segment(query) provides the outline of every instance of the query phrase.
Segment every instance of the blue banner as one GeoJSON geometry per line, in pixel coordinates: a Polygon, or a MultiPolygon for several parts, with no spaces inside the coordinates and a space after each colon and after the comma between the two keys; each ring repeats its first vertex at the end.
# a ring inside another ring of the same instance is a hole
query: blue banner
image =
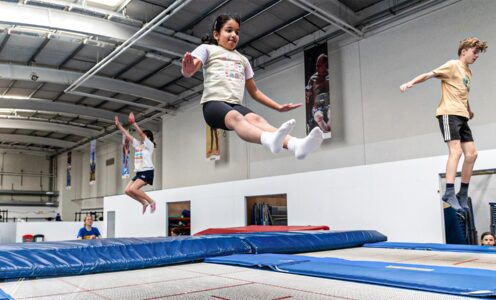
{"type": "Polygon", "coordinates": [[[90,184],[91,184],[95,183],[96,179],[96,140],[92,140],[90,143],[90,181],[89,179],[90,184]]]}
{"type": "Polygon", "coordinates": [[[129,177],[130,173],[129,163],[130,143],[128,139],[127,139],[125,135],[122,135],[122,163],[121,174],[123,179],[129,177]]]}
{"type": "Polygon", "coordinates": [[[72,173],[71,175],[72,169],[72,152],[68,152],[67,155],[66,175],[66,189],[70,189],[71,188],[72,180],[72,173]]]}

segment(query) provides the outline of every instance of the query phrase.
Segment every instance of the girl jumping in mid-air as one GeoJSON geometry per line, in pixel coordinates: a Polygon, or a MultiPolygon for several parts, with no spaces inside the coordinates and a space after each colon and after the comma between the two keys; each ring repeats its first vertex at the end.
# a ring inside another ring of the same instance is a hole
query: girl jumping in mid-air
{"type": "Polygon", "coordinates": [[[125,193],[132,198],[143,204],[143,213],[145,213],[148,206],[150,205],[151,213],[154,213],[156,209],[156,202],[140,189],[147,184],[153,185],[154,172],[154,168],[152,160],[152,156],[155,146],[153,134],[150,130],[146,130],[142,131],[139,126],[135,122],[135,118],[133,113],[129,113],[129,123],[133,125],[139,136],[140,140],[135,139],[121,124],[117,116],[115,116],[115,123],[118,128],[132,144],[135,149],[135,175],[125,188],[125,193]]]}
{"type": "Polygon", "coordinates": [[[201,103],[203,107],[203,114],[206,122],[210,127],[228,130],[234,130],[243,140],[264,145],[274,153],[282,152],[283,147],[292,151],[297,159],[303,159],[311,152],[318,148],[323,139],[322,131],[317,127],[312,130],[307,137],[299,139],[288,135],[295,125],[295,120],[289,120],[276,129],[264,119],[241,104],[245,88],[253,99],[277,111],[283,112],[298,108],[302,104],[279,104],[267,96],[258,89],[253,78],[254,73],[247,58],[235,50],[239,40],[240,21],[239,17],[227,15],[220,15],[214,21],[211,32],[212,36],[204,38],[205,43],[196,48],[192,53],[186,52],[182,61],[182,74],[186,77],[192,77],[203,65],[204,87],[201,103]]]}

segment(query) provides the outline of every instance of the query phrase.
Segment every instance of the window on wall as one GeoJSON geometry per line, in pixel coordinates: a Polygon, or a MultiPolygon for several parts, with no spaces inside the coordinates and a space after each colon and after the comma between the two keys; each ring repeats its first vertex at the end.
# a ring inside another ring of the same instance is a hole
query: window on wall
{"type": "Polygon", "coordinates": [[[168,236],[191,235],[191,230],[190,226],[191,222],[191,205],[190,201],[182,201],[180,202],[173,202],[167,203],[167,228],[168,236]]]}
{"type": "Polygon", "coordinates": [[[279,194],[275,195],[268,195],[246,196],[246,207],[247,225],[288,225],[287,202],[287,194],[279,194]]]}

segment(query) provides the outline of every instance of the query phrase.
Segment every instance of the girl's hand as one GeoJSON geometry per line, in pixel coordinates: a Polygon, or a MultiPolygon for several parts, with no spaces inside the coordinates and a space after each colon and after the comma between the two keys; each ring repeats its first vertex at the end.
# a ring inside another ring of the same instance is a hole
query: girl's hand
{"type": "Polygon", "coordinates": [[[194,61],[193,57],[190,52],[186,52],[182,60],[182,74],[186,77],[190,77],[192,73],[196,72],[195,71],[195,68],[194,61]]]}
{"type": "Polygon", "coordinates": [[[303,104],[297,104],[290,103],[281,105],[280,106],[277,110],[280,112],[284,112],[292,110],[297,108],[301,106],[303,104]]]}
{"type": "Polygon", "coordinates": [[[134,124],[135,122],[135,117],[132,111],[129,115],[129,122],[130,124],[134,124]]]}
{"type": "Polygon", "coordinates": [[[414,85],[410,82],[409,82],[402,84],[400,87],[400,92],[404,93],[407,89],[412,87],[414,85]]]}
{"type": "Polygon", "coordinates": [[[120,123],[118,117],[119,116],[115,116],[115,125],[119,127],[120,123]]]}

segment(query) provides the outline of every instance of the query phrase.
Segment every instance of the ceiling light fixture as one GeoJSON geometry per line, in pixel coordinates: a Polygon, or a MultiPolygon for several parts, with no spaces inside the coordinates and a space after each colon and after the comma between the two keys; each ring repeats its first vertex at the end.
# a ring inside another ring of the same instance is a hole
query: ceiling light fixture
{"type": "Polygon", "coordinates": [[[93,4],[96,6],[98,6],[110,8],[116,8],[125,2],[125,0],[86,0],[86,3],[89,4],[93,4]]]}

